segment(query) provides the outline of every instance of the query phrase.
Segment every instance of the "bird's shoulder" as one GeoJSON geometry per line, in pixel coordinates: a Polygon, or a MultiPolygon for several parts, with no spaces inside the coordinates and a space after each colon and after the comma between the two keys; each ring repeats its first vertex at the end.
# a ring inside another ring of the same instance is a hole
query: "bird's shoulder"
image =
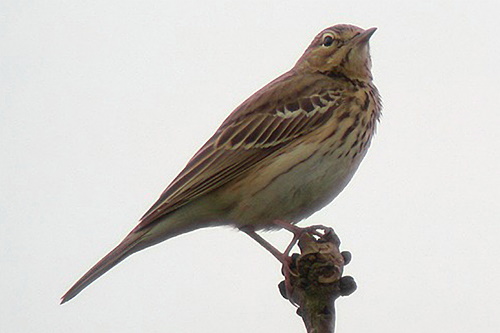
{"type": "MultiPolygon", "coordinates": [[[[301,100],[305,103],[309,100],[314,99],[318,96],[336,92],[339,95],[348,93],[350,89],[347,82],[319,73],[298,73],[292,69],[280,76],[263,87],[248,98],[235,109],[226,119],[219,128],[223,128],[229,125],[253,114],[272,113],[278,110],[282,110],[286,107],[293,110],[299,110],[301,100]]],[[[306,105],[306,112],[310,107],[306,105]]]]}
{"type": "Polygon", "coordinates": [[[281,142],[281,140],[268,140],[274,136],[261,135],[266,131],[271,131],[276,135],[281,131],[276,127],[292,127],[292,123],[300,123],[304,125],[300,131],[296,126],[294,131],[282,132],[281,139],[290,140],[306,131],[313,129],[334,111],[338,111],[340,105],[350,98],[354,91],[352,85],[347,81],[329,77],[320,73],[298,73],[292,70],[274,80],[252,95],[247,99],[230,114],[217,130],[212,138],[207,143],[213,142],[215,147],[224,146],[228,149],[234,149],[246,143],[245,148],[262,148],[269,147],[281,142]],[[266,139],[264,145],[259,144],[258,140],[254,140],[258,135],[261,140],[266,139]],[[247,135],[244,141],[242,135],[247,135]]]}

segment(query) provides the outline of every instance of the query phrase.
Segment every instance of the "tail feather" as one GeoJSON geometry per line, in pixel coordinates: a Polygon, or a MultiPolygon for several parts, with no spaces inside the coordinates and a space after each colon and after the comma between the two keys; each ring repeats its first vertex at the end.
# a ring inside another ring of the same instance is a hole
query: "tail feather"
{"type": "Polygon", "coordinates": [[[94,281],[110,270],[110,269],[132,254],[148,247],[152,246],[177,235],[207,226],[209,224],[202,224],[197,216],[193,216],[189,214],[180,215],[175,217],[170,215],[167,220],[158,220],[157,223],[152,223],[143,229],[140,225],[135,228],[126,236],[124,240],[96,264],[75,283],[61,298],[61,304],[68,302],[94,281]]]}
{"type": "Polygon", "coordinates": [[[61,298],[61,304],[65,303],[73,298],[94,281],[130,255],[145,247],[140,246],[141,239],[145,232],[138,232],[136,233],[132,232],[117,246],[97,263],[74,284],[61,298]]]}

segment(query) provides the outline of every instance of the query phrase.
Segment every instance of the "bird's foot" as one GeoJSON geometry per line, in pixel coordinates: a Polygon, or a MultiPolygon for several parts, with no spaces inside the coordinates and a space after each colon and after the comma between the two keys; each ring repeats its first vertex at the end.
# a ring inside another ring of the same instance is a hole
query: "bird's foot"
{"type": "MultiPolygon", "coordinates": [[[[320,238],[324,237],[329,228],[321,225],[315,225],[303,228],[284,221],[275,221],[274,224],[287,230],[293,233],[293,238],[283,253],[255,232],[254,228],[248,227],[239,228],[244,232],[256,241],[268,251],[277,259],[282,263],[282,273],[285,277],[285,281],[284,290],[285,296],[291,296],[293,291],[292,281],[292,277],[296,277],[298,276],[296,264],[296,257],[289,255],[292,249],[303,236],[308,235],[313,238],[316,236],[320,238]]],[[[291,300],[291,297],[285,297],[291,300]]]]}
{"type": "Polygon", "coordinates": [[[288,257],[292,249],[296,244],[301,237],[305,234],[309,234],[314,235],[319,237],[323,237],[325,233],[329,228],[321,225],[316,225],[305,227],[299,227],[295,225],[285,221],[279,220],[272,222],[277,226],[281,227],[286,230],[290,231],[294,235],[292,240],[287,247],[283,254],[288,257]]]}
{"type": "Polygon", "coordinates": [[[292,304],[296,305],[292,300],[292,294],[294,289],[292,283],[292,276],[296,278],[298,277],[298,273],[296,270],[296,261],[295,263],[296,258],[293,258],[287,254],[284,258],[285,262],[283,262],[282,271],[283,276],[284,274],[284,285],[285,287],[283,292],[282,290],[283,297],[284,297],[292,302],[292,304]]]}

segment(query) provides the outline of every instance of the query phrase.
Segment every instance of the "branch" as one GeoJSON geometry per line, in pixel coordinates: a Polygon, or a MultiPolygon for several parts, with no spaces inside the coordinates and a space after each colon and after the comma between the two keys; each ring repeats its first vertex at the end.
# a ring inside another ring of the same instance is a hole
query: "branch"
{"type": "Polygon", "coordinates": [[[282,295],[298,307],[297,313],[303,320],[308,333],[333,333],[335,326],[335,300],[341,296],[348,296],[356,290],[356,284],[351,276],[342,277],[344,265],[349,263],[351,256],[349,252],[339,252],[340,240],[331,228],[325,228],[325,233],[317,239],[310,233],[304,233],[298,242],[301,254],[293,254],[290,268],[292,273],[280,283],[279,288],[282,295]],[[292,287],[287,293],[286,284],[292,287]]]}

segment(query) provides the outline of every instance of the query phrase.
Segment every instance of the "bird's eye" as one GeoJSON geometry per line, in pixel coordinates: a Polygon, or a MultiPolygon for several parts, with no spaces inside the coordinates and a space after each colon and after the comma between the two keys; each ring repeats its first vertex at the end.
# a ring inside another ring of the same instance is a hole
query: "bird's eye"
{"type": "Polygon", "coordinates": [[[323,42],[322,45],[326,47],[328,47],[332,45],[334,41],[334,39],[331,35],[327,35],[323,38],[323,42]]]}

